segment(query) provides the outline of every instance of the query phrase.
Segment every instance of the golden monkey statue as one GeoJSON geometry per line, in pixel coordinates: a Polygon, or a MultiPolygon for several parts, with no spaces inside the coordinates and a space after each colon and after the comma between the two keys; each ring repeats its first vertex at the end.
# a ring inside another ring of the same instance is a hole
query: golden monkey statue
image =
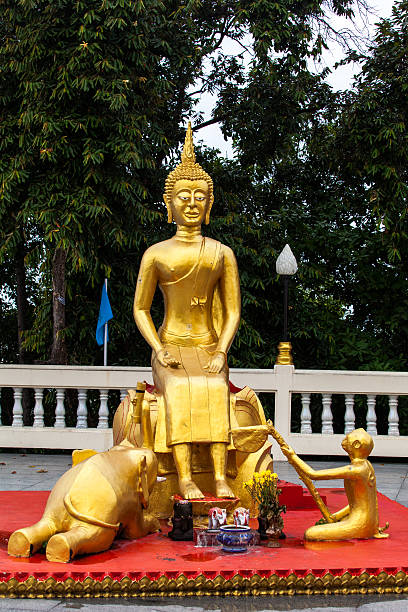
{"type": "Polygon", "coordinates": [[[237,428],[231,431],[236,448],[251,446],[255,449],[261,447],[268,435],[272,435],[280,446],[281,450],[309,490],[328,524],[318,524],[307,529],[305,533],[305,539],[309,541],[324,540],[341,540],[359,538],[364,539],[373,538],[387,538],[388,534],[383,533],[388,527],[388,522],[384,528],[379,527],[378,505],[375,473],[373,467],[367,458],[373,449],[374,444],[371,436],[362,427],[346,435],[342,443],[342,447],[349,455],[351,463],[342,467],[316,471],[296,455],[295,451],[288,445],[269,420],[267,423],[259,426],[250,426],[237,428]],[[349,502],[346,507],[333,514],[328,510],[311,480],[339,479],[344,478],[345,491],[349,502]]]}
{"type": "MultiPolygon", "coordinates": [[[[135,294],[133,313],[138,328],[152,349],[152,367],[154,390],[146,394],[144,416],[146,445],[151,447],[158,456],[159,473],[166,475],[166,482],[157,485],[153,494],[152,506],[158,516],[167,516],[171,510],[171,496],[178,492],[186,499],[203,499],[203,490],[224,498],[241,497],[243,481],[249,478],[254,470],[269,469],[271,463],[269,442],[259,453],[248,460],[248,453],[236,453],[231,438],[230,429],[239,425],[266,423],[263,410],[254,392],[246,387],[239,393],[230,392],[227,354],[240,322],[240,291],[237,264],[232,250],[218,241],[201,235],[202,223],[208,223],[214,198],[212,179],[195,160],[192,131],[189,123],[182,155],[182,162],[166,178],[164,198],[168,213],[168,221],[177,223],[177,231],[171,239],[157,243],[146,250],[141,261],[135,294]],[[149,313],[157,285],[163,294],[165,310],[163,324],[157,331],[149,313]]],[[[131,401],[130,396],[118,409],[113,426],[115,443],[121,440],[121,431],[131,401]]]]}
{"type": "Polygon", "coordinates": [[[159,521],[146,511],[150,493],[156,481],[157,471],[157,459],[151,450],[144,448],[135,448],[126,439],[122,444],[115,446],[108,451],[95,454],[69,469],[58,481],[50,493],[42,518],[34,525],[17,530],[9,538],[8,555],[19,557],[28,557],[37,551],[47,540],[46,553],[48,561],[59,562],[68,562],[78,554],[99,552],[108,549],[117,535],[129,539],[139,538],[159,529],[159,521]]]}
{"type": "Polygon", "coordinates": [[[330,516],[332,522],[312,526],[307,529],[304,536],[307,541],[326,540],[341,540],[359,538],[363,539],[372,538],[387,538],[388,534],[383,533],[384,529],[379,527],[378,505],[375,473],[373,467],[367,458],[371,452],[374,446],[372,438],[364,429],[360,428],[346,435],[341,445],[349,456],[352,463],[341,467],[316,471],[296,455],[293,449],[285,443],[281,445],[282,451],[297,471],[301,472],[313,480],[344,479],[344,486],[348,501],[347,506],[330,516]]]}

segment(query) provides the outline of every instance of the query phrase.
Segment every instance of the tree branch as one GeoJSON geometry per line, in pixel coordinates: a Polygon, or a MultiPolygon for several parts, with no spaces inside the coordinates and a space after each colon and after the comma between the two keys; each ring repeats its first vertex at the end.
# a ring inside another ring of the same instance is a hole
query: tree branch
{"type": "Polygon", "coordinates": [[[215,117],[207,121],[203,122],[192,128],[193,131],[198,131],[198,130],[208,126],[211,125],[215,124],[224,120],[227,116],[227,114],[224,114],[217,117],[215,117]]]}

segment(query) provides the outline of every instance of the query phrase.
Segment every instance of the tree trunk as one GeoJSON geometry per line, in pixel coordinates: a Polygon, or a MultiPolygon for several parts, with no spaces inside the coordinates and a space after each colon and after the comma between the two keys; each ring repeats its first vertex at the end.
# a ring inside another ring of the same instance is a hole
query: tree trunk
{"type": "MultiPolygon", "coordinates": [[[[23,333],[28,327],[29,304],[27,299],[26,282],[26,272],[24,259],[26,254],[24,242],[22,242],[18,245],[15,257],[16,289],[17,319],[18,345],[18,363],[23,364],[30,362],[30,358],[23,346],[23,333]]],[[[29,425],[31,421],[33,406],[32,397],[32,393],[30,389],[24,388],[22,398],[23,419],[24,425],[29,425]]]]}
{"type": "Polygon", "coordinates": [[[53,342],[51,352],[50,363],[55,364],[66,365],[68,362],[66,345],[63,333],[65,326],[65,276],[66,252],[63,248],[56,248],[54,255],[52,265],[53,306],[53,342]]]}
{"type": "Polygon", "coordinates": [[[17,319],[18,343],[18,361],[21,365],[25,363],[25,351],[22,345],[22,337],[23,333],[27,328],[27,320],[28,306],[26,290],[26,275],[24,259],[25,255],[24,243],[20,243],[17,248],[15,259],[16,287],[17,319]]]}

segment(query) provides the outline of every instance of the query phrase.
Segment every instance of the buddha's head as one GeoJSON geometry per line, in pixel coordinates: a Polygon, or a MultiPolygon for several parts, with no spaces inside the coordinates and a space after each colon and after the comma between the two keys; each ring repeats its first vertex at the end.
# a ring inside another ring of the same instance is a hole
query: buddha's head
{"type": "Polygon", "coordinates": [[[363,428],[359,428],[346,435],[346,436],[342,442],[342,447],[352,459],[356,458],[360,458],[364,459],[368,457],[372,450],[374,445],[372,437],[363,428]]]}
{"type": "Polygon", "coordinates": [[[165,191],[163,196],[168,212],[168,220],[170,224],[173,220],[179,225],[190,226],[201,225],[202,222],[209,223],[210,213],[214,198],[213,193],[213,182],[211,178],[195,160],[194,149],[191,126],[189,122],[182,155],[182,162],[168,176],[165,183],[165,191]]]}

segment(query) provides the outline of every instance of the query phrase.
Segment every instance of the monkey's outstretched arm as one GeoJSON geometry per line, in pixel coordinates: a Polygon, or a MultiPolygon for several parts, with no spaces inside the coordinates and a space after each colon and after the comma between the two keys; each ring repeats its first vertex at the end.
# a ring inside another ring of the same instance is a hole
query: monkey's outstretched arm
{"type": "Polygon", "coordinates": [[[294,468],[314,499],[325,520],[330,523],[335,522],[339,520],[332,515],[323,501],[319,493],[315,487],[311,479],[300,464],[304,463],[296,454],[274,427],[272,421],[267,420],[268,431],[279,445],[284,455],[287,457],[288,461],[294,468]]]}

